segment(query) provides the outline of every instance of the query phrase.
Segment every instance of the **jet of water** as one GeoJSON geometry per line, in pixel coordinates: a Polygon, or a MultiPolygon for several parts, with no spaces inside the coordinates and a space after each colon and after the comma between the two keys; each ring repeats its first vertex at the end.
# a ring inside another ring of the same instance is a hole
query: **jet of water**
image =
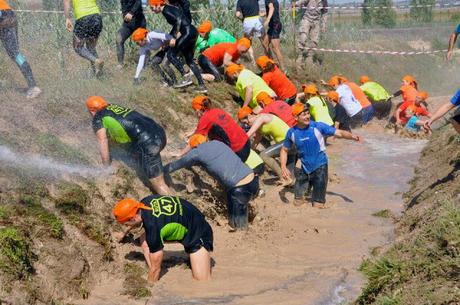
{"type": "Polygon", "coordinates": [[[36,170],[49,175],[64,174],[69,174],[87,177],[92,177],[96,176],[107,175],[111,173],[111,168],[97,168],[75,164],[62,163],[46,157],[35,155],[27,155],[14,152],[6,146],[0,144],[0,162],[5,164],[6,166],[27,169],[36,170]]]}

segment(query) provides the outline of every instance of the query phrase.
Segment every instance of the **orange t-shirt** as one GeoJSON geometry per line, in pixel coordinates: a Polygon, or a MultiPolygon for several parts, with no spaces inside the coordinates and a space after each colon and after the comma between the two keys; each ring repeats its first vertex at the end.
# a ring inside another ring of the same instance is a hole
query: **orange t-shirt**
{"type": "Polygon", "coordinates": [[[237,44],[235,43],[219,43],[205,50],[202,54],[206,57],[217,67],[223,66],[223,62],[225,54],[227,53],[232,56],[232,61],[235,62],[239,59],[240,56],[237,49],[237,44]]]}
{"type": "Polygon", "coordinates": [[[285,100],[292,97],[297,94],[297,90],[295,86],[279,68],[275,66],[274,70],[269,72],[264,73],[262,77],[266,83],[276,94],[280,99],[285,100]]]}
{"type": "Polygon", "coordinates": [[[355,83],[351,82],[347,82],[346,85],[350,88],[352,92],[354,97],[358,100],[362,107],[363,108],[365,108],[371,106],[371,104],[367,97],[360,87],[355,83]]]}
{"type": "Polygon", "coordinates": [[[0,0],[0,10],[10,10],[11,8],[8,4],[6,0],[0,0]]]}
{"type": "Polygon", "coordinates": [[[403,85],[400,89],[402,93],[403,101],[403,102],[407,102],[414,103],[418,94],[418,91],[413,87],[409,85],[403,85]]]}

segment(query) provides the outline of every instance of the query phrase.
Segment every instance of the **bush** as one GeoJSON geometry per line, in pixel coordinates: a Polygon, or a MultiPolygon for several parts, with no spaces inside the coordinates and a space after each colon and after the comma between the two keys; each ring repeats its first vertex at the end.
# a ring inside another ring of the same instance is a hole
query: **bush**
{"type": "Polygon", "coordinates": [[[0,270],[5,274],[12,277],[14,279],[23,279],[28,277],[34,270],[32,263],[34,256],[31,251],[29,243],[23,235],[15,228],[5,228],[0,230],[0,270]]]}
{"type": "Polygon", "coordinates": [[[410,10],[410,16],[414,21],[425,22],[431,22],[433,19],[433,7],[429,6],[430,5],[435,5],[435,0],[411,0],[411,6],[415,6],[419,5],[424,7],[411,7],[410,10]]]}
{"type": "Polygon", "coordinates": [[[396,14],[395,10],[391,7],[393,4],[392,0],[364,0],[363,5],[364,8],[362,9],[361,14],[362,21],[364,25],[379,25],[388,28],[394,27],[396,24],[396,14]]]}

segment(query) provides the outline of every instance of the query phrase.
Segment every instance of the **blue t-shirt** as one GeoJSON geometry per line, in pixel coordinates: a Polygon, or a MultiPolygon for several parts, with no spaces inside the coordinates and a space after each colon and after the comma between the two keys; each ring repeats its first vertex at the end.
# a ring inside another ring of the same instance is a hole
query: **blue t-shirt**
{"type": "Polygon", "coordinates": [[[460,88],[456,93],[451,99],[451,103],[455,106],[460,106],[460,88]]]}
{"type": "Polygon", "coordinates": [[[460,34],[460,22],[457,27],[455,32],[458,34],[460,34]]]}
{"type": "Polygon", "coordinates": [[[405,126],[405,128],[413,132],[418,132],[420,130],[420,126],[416,125],[416,123],[418,120],[418,119],[414,114],[408,121],[405,126]]]}
{"type": "Polygon", "coordinates": [[[305,172],[309,174],[328,162],[327,157],[325,152],[326,148],[324,138],[324,136],[333,136],[337,132],[335,128],[320,122],[311,121],[309,127],[302,129],[296,126],[290,128],[286,135],[286,138],[283,144],[284,148],[291,149],[293,145],[295,145],[304,170],[305,172]]]}

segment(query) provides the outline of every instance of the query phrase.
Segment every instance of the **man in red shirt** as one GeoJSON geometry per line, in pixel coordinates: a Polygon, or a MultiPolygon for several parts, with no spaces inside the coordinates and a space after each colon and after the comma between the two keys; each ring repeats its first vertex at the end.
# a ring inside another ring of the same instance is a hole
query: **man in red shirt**
{"type": "Polygon", "coordinates": [[[289,127],[293,127],[297,122],[292,114],[292,107],[284,101],[278,100],[275,101],[274,98],[265,92],[261,92],[256,96],[258,104],[264,109],[260,113],[267,113],[275,115],[285,122],[289,127]]]}
{"type": "Polygon", "coordinates": [[[400,105],[395,114],[396,122],[397,124],[401,125],[405,125],[410,118],[406,117],[405,110],[412,105],[416,106],[415,107],[415,115],[420,116],[422,116],[431,117],[431,113],[422,105],[423,97],[421,94],[417,94],[417,95],[414,102],[408,101],[406,101],[400,105]]]}
{"type": "MultiPolygon", "coordinates": [[[[251,147],[250,141],[246,133],[233,119],[229,114],[221,109],[215,108],[211,108],[211,101],[207,96],[201,95],[194,98],[192,102],[192,106],[199,120],[197,127],[194,134],[200,134],[206,136],[211,140],[218,140],[228,145],[243,162],[245,162],[249,156],[251,147]]],[[[178,155],[180,157],[184,155],[191,150],[191,146],[187,145],[178,155]]]]}
{"type": "Polygon", "coordinates": [[[251,46],[250,40],[246,38],[241,38],[235,43],[220,43],[213,46],[205,50],[198,58],[199,67],[200,66],[204,73],[203,78],[209,81],[222,81],[223,68],[231,63],[236,63],[241,55],[247,52],[251,46]]]}

